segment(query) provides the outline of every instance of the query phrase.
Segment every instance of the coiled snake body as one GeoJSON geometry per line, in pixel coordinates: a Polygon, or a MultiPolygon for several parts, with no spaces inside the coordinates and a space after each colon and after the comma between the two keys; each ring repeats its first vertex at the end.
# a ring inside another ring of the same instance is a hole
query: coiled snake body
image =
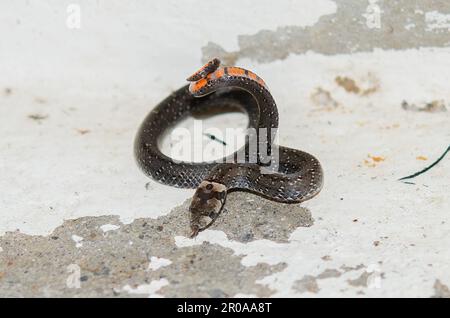
{"type": "Polygon", "coordinates": [[[278,125],[278,111],[274,100],[263,80],[254,73],[244,69],[235,67],[219,67],[220,63],[219,59],[213,59],[187,79],[192,83],[180,88],[155,107],[144,120],[135,138],[135,154],[138,164],[147,175],[160,182],[168,185],[185,188],[197,188],[190,206],[190,223],[193,237],[213,223],[221,212],[228,192],[238,190],[253,192],[271,200],[287,203],[299,203],[312,198],[320,192],[323,182],[323,172],[319,161],[311,154],[298,150],[271,144],[278,125]],[[245,146],[221,161],[196,163],[190,162],[176,162],[162,153],[158,146],[159,137],[168,129],[184,118],[196,112],[215,108],[237,108],[248,114],[250,132],[245,146]]]}

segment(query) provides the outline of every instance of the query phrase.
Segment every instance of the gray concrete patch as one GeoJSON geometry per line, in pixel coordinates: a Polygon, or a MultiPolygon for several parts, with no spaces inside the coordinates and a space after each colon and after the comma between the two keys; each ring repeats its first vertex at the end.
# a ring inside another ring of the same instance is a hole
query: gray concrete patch
{"type": "MultiPolygon", "coordinates": [[[[122,224],[117,216],[87,217],[66,221],[48,236],[34,236],[10,231],[0,238],[0,295],[6,297],[59,297],[109,297],[148,296],[148,291],[138,289],[142,285],[149,286],[155,281],[163,280],[168,283],[157,291],[159,295],[171,297],[231,297],[239,293],[266,297],[275,292],[267,287],[256,283],[259,279],[284,269],[287,264],[281,263],[272,266],[261,263],[248,267],[241,264],[242,256],[236,256],[231,249],[208,243],[190,247],[176,247],[174,236],[185,236],[189,234],[188,211],[189,199],[184,204],[176,208],[168,215],[155,219],[138,219],[130,224],[122,224]],[[149,268],[151,257],[165,260],[166,264],[149,268]],[[75,286],[78,279],[80,283],[79,289],[75,286]]],[[[301,226],[311,226],[313,222],[309,211],[301,207],[278,205],[248,193],[235,193],[230,195],[226,211],[212,228],[223,231],[232,239],[242,242],[247,242],[263,238],[285,243],[292,231],[301,226]]]]}
{"type": "Polygon", "coordinates": [[[367,287],[367,282],[370,275],[371,274],[367,272],[363,272],[360,276],[355,279],[349,279],[348,282],[351,286],[356,287],[367,287]]]}
{"type": "MultiPolygon", "coordinates": [[[[226,207],[224,212],[210,229],[214,229],[224,231],[230,239],[244,243],[260,239],[266,239],[278,242],[288,242],[289,237],[292,232],[299,227],[309,227],[313,225],[314,221],[309,210],[297,204],[280,204],[249,193],[241,192],[235,192],[228,195],[226,207]]],[[[190,202],[188,201],[178,209],[180,214],[187,210],[190,202]]]]}
{"type": "Polygon", "coordinates": [[[327,269],[323,271],[323,272],[316,276],[309,275],[305,275],[302,279],[295,281],[293,285],[293,289],[298,292],[301,293],[307,292],[316,293],[320,290],[317,280],[340,277],[343,274],[339,270],[333,269],[327,269]]]}
{"type": "Polygon", "coordinates": [[[433,298],[450,298],[450,290],[448,286],[444,284],[438,279],[436,279],[435,283],[433,287],[434,287],[435,294],[434,294],[433,298]]]}
{"type": "Polygon", "coordinates": [[[433,27],[437,22],[432,14],[427,17],[426,13],[436,11],[446,14],[450,13],[450,3],[445,1],[405,0],[390,2],[385,0],[375,1],[372,6],[366,1],[336,0],[337,10],[335,14],[321,17],[317,23],[310,27],[291,26],[279,27],[275,30],[262,30],[253,35],[243,34],[238,36],[239,51],[228,52],[216,43],[210,42],[202,48],[204,62],[213,57],[220,57],[226,65],[234,65],[239,58],[249,58],[262,63],[285,59],[290,54],[300,54],[310,51],[325,54],[338,54],[371,51],[376,48],[397,50],[422,47],[447,47],[450,43],[450,37],[446,28],[433,27]],[[376,20],[377,11],[379,11],[379,26],[376,20]]]}
{"type": "Polygon", "coordinates": [[[300,293],[309,292],[313,293],[317,293],[320,289],[317,283],[317,278],[313,276],[309,275],[305,275],[302,279],[296,281],[293,286],[293,289],[300,293]]]}
{"type": "MultiPolygon", "coordinates": [[[[353,279],[347,279],[348,286],[357,287],[361,287],[365,288],[368,287],[368,282],[370,278],[378,276],[380,280],[384,278],[384,273],[374,273],[368,270],[365,265],[361,264],[356,266],[351,267],[351,266],[342,265],[340,268],[341,270],[330,268],[326,269],[322,272],[316,276],[310,275],[306,275],[301,279],[294,282],[293,286],[293,290],[299,293],[311,292],[312,293],[318,293],[320,290],[318,281],[321,280],[333,278],[338,278],[350,272],[357,272],[363,270],[357,278],[353,279]]],[[[359,291],[359,294],[364,294],[364,291],[359,291]]]]}
{"type": "Polygon", "coordinates": [[[341,272],[335,269],[327,269],[316,277],[319,279],[334,278],[339,277],[341,276],[341,272]]]}

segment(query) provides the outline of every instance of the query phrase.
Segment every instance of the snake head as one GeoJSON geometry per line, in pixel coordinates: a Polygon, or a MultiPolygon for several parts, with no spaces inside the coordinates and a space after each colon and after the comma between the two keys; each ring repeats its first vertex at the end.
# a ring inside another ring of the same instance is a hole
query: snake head
{"type": "Polygon", "coordinates": [[[226,199],[227,190],[226,186],[220,183],[207,181],[202,181],[198,187],[194,195],[189,209],[190,213],[191,238],[197,236],[199,232],[204,230],[211,226],[220,214],[224,206],[226,199]]]}

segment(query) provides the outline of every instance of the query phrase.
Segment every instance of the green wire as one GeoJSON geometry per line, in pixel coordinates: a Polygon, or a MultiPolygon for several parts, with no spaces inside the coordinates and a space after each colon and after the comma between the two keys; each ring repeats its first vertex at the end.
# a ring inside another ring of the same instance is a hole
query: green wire
{"type": "Polygon", "coordinates": [[[439,163],[445,156],[450,150],[450,144],[449,146],[445,152],[434,162],[429,166],[420,171],[408,176],[398,179],[399,181],[413,178],[419,176],[419,175],[424,173],[439,163]]]}

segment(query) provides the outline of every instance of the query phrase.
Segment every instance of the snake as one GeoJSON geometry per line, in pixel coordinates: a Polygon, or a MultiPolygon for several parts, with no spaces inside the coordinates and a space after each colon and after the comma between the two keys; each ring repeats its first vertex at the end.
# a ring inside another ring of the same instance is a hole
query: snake
{"type": "Polygon", "coordinates": [[[145,118],[137,132],[134,143],[134,154],[138,165],[145,174],[160,183],[175,187],[196,189],[189,208],[189,221],[192,238],[211,226],[220,215],[226,203],[227,194],[234,191],[243,191],[250,192],[270,200],[283,203],[300,203],[315,197],[323,188],[323,169],[318,159],[309,153],[299,150],[277,145],[273,141],[278,128],[279,118],[277,106],[264,80],[253,72],[236,66],[220,66],[221,62],[218,58],[214,58],[186,79],[188,83],[172,93],[152,109],[145,118]],[[162,136],[172,129],[183,119],[197,114],[222,111],[232,109],[248,114],[248,126],[245,145],[230,155],[218,160],[202,162],[177,161],[167,156],[161,151],[160,143],[162,136]]]}

